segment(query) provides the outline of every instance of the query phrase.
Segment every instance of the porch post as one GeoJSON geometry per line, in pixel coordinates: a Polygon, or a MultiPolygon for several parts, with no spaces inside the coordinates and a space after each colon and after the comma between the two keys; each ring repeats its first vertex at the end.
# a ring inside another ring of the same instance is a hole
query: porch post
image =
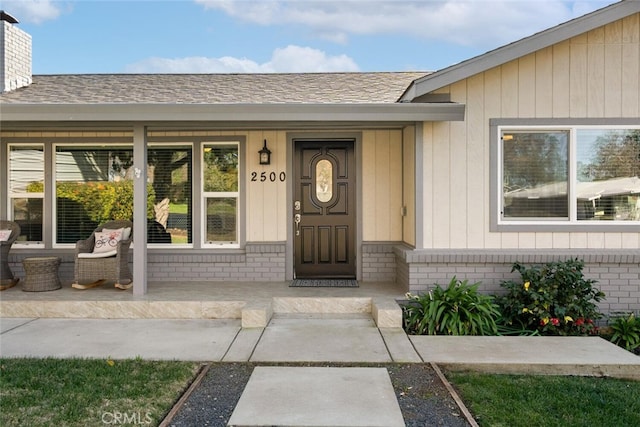
{"type": "Polygon", "coordinates": [[[134,171],[133,236],[133,252],[134,256],[133,269],[133,295],[144,295],[147,291],[147,220],[146,216],[147,206],[147,131],[145,126],[138,124],[134,126],[133,150],[134,166],[134,171]]]}

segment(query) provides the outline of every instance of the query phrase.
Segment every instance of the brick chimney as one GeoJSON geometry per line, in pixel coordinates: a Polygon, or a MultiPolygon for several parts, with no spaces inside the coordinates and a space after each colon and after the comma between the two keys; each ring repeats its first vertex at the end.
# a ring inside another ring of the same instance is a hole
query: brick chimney
{"type": "Polygon", "coordinates": [[[0,69],[1,73],[0,78],[0,92],[8,92],[31,84],[32,80],[32,40],[30,35],[15,26],[18,22],[15,18],[3,11],[0,11],[0,69]]]}

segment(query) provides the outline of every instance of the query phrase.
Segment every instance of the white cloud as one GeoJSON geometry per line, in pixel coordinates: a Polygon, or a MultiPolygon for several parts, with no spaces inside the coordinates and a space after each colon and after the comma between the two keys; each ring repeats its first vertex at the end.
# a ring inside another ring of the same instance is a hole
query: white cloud
{"type": "Polygon", "coordinates": [[[343,71],[358,71],[358,66],[352,59],[345,55],[333,56],[328,56],[325,52],[307,47],[290,45],[284,48],[275,49],[269,61],[261,64],[245,58],[224,57],[218,58],[195,57],[175,58],[150,58],[128,65],[124,70],[128,73],[264,73],[287,72],[320,72],[343,71]]]}
{"type": "Polygon", "coordinates": [[[395,34],[411,35],[418,38],[451,42],[462,45],[494,48],[556,25],[615,2],[615,0],[405,0],[318,0],[314,1],[298,0],[252,0],[194,0],[208,9],[218,9],[237,19],[264,25],[299,25],[307,28],[309,32],[331,41],[346,42],[348,35],[395,34]]]}
{"type": "Polygon", "coordinates": [[[60,2],[55,2],[52,0],[2,0],[2,9],[14,17],[20,22],[25,22],[39,24],[45,21],[56,19],[61,13],[60,7],[60,2]]]}

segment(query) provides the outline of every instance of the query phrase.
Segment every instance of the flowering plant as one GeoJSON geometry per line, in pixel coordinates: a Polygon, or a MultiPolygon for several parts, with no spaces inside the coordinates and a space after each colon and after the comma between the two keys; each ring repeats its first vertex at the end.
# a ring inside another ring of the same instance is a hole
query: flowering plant
{"type": "Polygon", "coordinates": [[[582,270],[584,265],[582,261],[574,259],[569,261],[548,263],[542,266],[527,267],[519,263],[514,264],[512,270],[520,273],[522,281],[505,281],[500,285],[507,289],[507,293],[496,298],[503,316],[502,321],[505,325],[519,325],[528,330],[535,330],[545,335],[586,335],[595,334],[599,331],[594,321],[602,317],[596,304],[606,296],[594,287],[595,281],[583,278],[582,270]]]}

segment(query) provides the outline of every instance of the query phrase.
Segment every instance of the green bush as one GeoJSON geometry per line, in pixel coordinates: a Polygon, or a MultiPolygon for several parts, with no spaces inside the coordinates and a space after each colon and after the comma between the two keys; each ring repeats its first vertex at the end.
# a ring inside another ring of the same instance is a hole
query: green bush
{"type": "MultiPolygon", "coordinates": [[[[57,182],[56,187],[56,197],[59,201],[64,200],[82,208],[84,214],[91,221],[100,224],[110,220],[128,219],[133,220],[133,180],[122,180],[122,181],[88,182],[84,183],[72,182],[57,182]]],[[[147,184],[147,218],[154,219],[154,211],[153,206],[155,198],[155,194],[152,184],[147,184]]],[[[27,191],[32,192],[43,192],[43,184],[36,182],[29,184],[27,191]]]]}
{"type": "Polygon", "coordinates": [[[638,318],[632,313],[621,315],[616,315],[612,316],[613,322],[609,324],[612,332],[611,342],[632,352],[640,348],[640,318],[638,318]]]}
{"type": "Polygon", "coordinates": [[[520,273],[522,281],[504,281],[500,285],[507,289],[507,294],[495,298],[502,313],[501,323],[508,327],[516,327],[539,332],[544,335],[583,335],[596,334],[598,330],[594,321],[602,317],[598,310],[596,303],[602,300],[606,295],[593,286],[596,281],[584,278],[582,271],[584,263],[577,259],[548,263],[544,265],[527,267],[519,263],[514,264],[512,270],[520,273]]]}
{"type": "Polygon", "coordinates": [[[404,329],[408,334],[419,335],[495,335],[497,331],[496,320],[499,315],[498,307],[493,302],[493,296],[479,294],[478,290],[479,282],[469,286],[467,280],[459,281],[454,277],[446,289],[436,284],[436,289],[421,295],[415,295],[407,294],[408,301],[403,306],[403,317],[404,329]]]}

